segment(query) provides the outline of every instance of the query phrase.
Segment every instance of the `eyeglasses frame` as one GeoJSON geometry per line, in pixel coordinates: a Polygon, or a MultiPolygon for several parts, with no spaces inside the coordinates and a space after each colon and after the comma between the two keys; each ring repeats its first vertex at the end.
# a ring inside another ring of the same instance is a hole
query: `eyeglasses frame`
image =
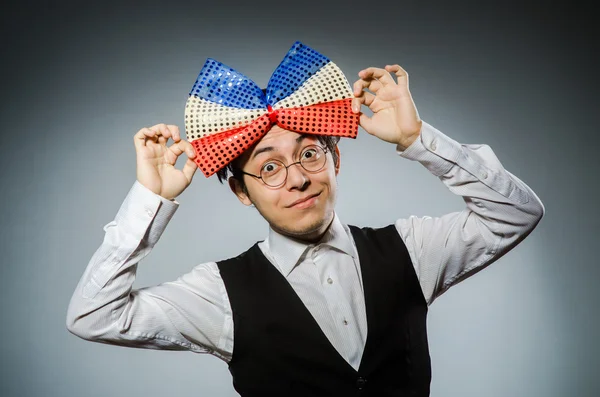
{"type": "MultiPolygon", "coordinates": [[[[307,169],[302,165],[301,160],[292,163],[288,165],[279,160],[274,160],[283,164],[286,174],[284,179],[282,183],[278,185],[273,186],[266,183],[262,177],[263,176],[256,175],[240,170],[242,174],[251,176],[261,180],[265,186],[274,188],[278,188],[284,185],[287,181],[288,175],[289,175],[288,168],[294,165],[299,164],[307,172],[311,173],[315,173],[319,172],[324,169],[327,164],[327,158],[326,154],[328,153],[328,148],[321,146],[317,144],[307,145],[302,151],[301,154],[308,148],[313,147],[313,146],[318,147],[323,150],[325,157],[325,161],[322,167],[317,170],[312,171],[307,169]]],[[[266,160],[261,167],[261,171],[264,164],[273,160],[266,160]]]]}

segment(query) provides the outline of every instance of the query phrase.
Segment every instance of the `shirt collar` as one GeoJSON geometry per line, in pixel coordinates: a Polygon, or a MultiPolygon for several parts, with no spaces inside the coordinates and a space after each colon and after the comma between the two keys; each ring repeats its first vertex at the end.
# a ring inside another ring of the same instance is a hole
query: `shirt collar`
{"type": "Polygon", "coordinates": [[[299,262],[305,252],[313,246],[322,245],[327,245],[333,248],[349,255],[355,257],[355,251],[349,235],[349,229],[343,226],[336,213],[330,226],[320,240],[316,243],[309,243],[300,241],[281,234],[269,227],[269,235],[266,242],[268,249],[283,275],[287,277],[299,262]]]}

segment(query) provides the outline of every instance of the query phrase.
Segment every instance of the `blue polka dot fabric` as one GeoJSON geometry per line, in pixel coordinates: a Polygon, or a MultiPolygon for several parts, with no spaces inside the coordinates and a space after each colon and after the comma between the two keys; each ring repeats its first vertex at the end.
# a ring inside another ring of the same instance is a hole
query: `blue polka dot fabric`
{"type": "Polygon", "coordinates": [[[298,41],[296,41],[272,75],[266,89],[267,102],[272,105],[287,97],[292,93],[315,73],[325,65],[331,61],[328,58],[298,41]]]}
{"type": "Polygon", "coordinates": [[[189,95],[198,97],[213,102],[232,107],[247,109],[258,109],[267,107],[266,99],[260,87],[247,77],[228,66],[208,57],[189,95]]]}
{"type": "Polygon", "coordinates": [[[260,109],[276,103],[286,98],[296,91],[301,85],[319,70],[330,62],[328,58],[300,42],[296,41],[273,73],[268,83],[265,96],[259,86],[252,80],[238,71],[211,58],[207,59],[189,95],[227,106],[248,109],[260,109]]]}

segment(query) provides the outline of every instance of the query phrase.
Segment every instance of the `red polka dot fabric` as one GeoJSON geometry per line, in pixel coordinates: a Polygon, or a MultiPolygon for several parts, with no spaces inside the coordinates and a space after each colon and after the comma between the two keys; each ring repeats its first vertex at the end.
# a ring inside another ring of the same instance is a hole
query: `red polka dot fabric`
{"type": "Polygon", "coordinates": [[[351,99],[335,101],[305,107],[280,109],[277,113],[277,124],[282,128],[295,132],[322,135],[331,135],[343,137],[356,138],[358,126],[358,116],[351,111],[351,99]]]}
{"type": "Polygon", "coordinates": [[[207,178],[224,167],[255,143],[259,141],[266,133],[271,126],[268,115],[263,115],[247,126],[211,135],[206,135],[192,142],[197,154],[195,161],[198,166],[207,178]]]}

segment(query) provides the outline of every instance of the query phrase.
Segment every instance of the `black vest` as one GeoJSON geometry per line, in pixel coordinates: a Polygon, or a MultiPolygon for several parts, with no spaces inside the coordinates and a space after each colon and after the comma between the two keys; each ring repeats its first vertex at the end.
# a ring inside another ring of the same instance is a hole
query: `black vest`
{"type": "Polygon", "coordinates": [[[358,372],[335,349],[287,280],[266,258],[256,243],[247,251],[238,256],[217,263],[231,303],[234,323],[234,351],[229,366],[235,390],[243,397],[328,396],[400,396],[429,397],[431,370],[426,330],[427,305],[407,250],[394,225],[378,229],[349,226],[357,248],[363,280],[368,332],[365,348],[358,372]]]}

